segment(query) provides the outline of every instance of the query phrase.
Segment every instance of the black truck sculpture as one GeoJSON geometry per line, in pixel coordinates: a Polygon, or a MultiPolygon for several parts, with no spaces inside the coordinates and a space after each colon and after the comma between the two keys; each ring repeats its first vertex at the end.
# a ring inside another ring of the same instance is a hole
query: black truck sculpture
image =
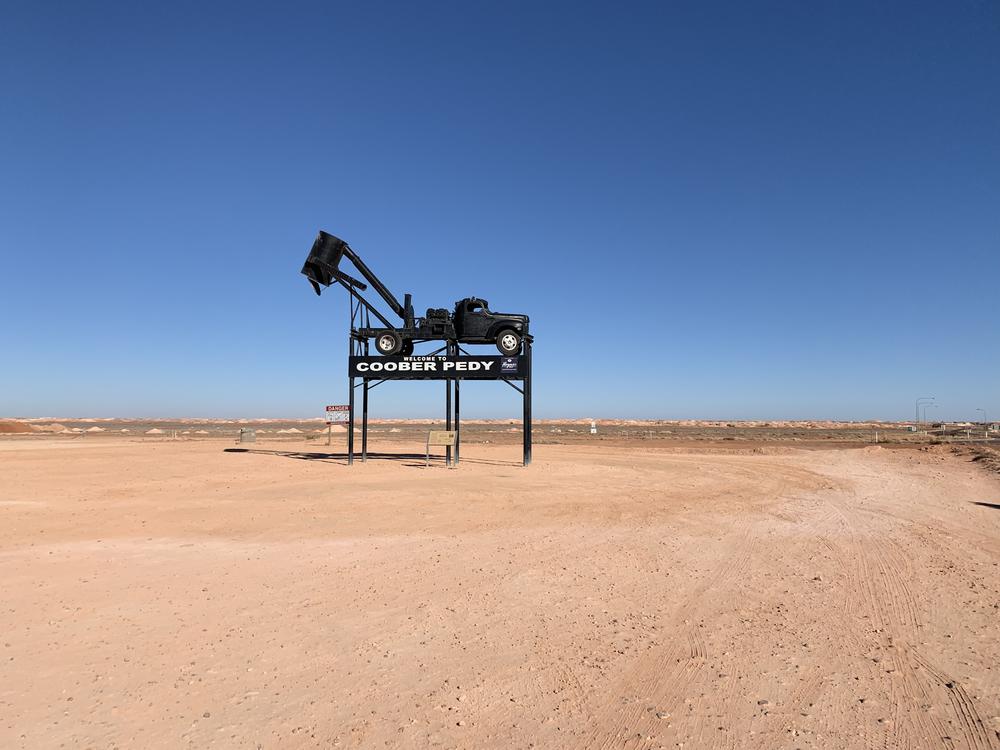
{"type": "Polygon", "coordinates": [[[424,317],[415,318],[411,295],[406,293],[402,305],[345,241],[320,230],[301,272],[308,278],[317,296],[323,288],[338,283],[348,289],[385,327],[368,327],[357,329],[357,335],[366,339],[374,339],[376,350],[383,355],[412,355],[415,343],[436,340],[469,344],[494,344],[503,355],[514,356],[520,353],[523,339],[528,333],[529,319],[527,315],[492,312],[486,300],[476,297],[465,298],[457,302],[452,313],[443,308],[428,308],[424,317]],[[365,283],[339,270],[340,261],[346,257],[402,321],[402,326],[395,326],[357,292],[368,290],[365,283]]]}

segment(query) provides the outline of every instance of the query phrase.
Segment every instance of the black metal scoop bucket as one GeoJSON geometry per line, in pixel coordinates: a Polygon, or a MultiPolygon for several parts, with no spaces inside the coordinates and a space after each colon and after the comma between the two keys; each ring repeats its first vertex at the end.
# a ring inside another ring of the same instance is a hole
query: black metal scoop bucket
{"type": "Polygon", "coordinates": [[[327,287],[334,283],[338,277],[343,276],[337,269],[347,247],[344,241],[324,231],[320,231],[301,271],[308,279],[317,295],[321,295],[321,287],[327,287]]]}

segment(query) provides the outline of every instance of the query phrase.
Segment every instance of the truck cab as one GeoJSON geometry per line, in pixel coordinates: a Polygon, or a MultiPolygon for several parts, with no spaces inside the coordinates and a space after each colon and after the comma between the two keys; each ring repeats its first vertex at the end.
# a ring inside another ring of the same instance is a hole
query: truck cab
{"type": "Polygon", "coordinates": [[[470,297],[458,301],[455,306],[454,317],[455,332],[457,340],[462,343],[483,344],[495,343],[502,354],[512,356],[519,354],[523,338],[528,332],[529,318],[525,315],[494,312],[490,310],[488,300],[476,297],[470,297]]]}

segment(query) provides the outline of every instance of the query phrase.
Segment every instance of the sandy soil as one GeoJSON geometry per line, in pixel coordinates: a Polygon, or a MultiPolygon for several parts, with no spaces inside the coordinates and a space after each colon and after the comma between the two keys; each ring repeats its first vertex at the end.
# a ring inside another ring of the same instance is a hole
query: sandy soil
{"type": "MultiPolygon", "coordinates": [[[[516,445],[466,445],[460,469],[422,468],[422,455],[349,467],[317,445],[225,453],[231,442],[11,439],[0,443],[0,748],[172,748],[427,747],[486,748],[1000,748],[1000,479],[967,458],[933,450],[772,450],[762,453],[684,453],[650,444],[538,445],[533,467],[521,468],[516,445]]],[[[413,451],[415,446],[378,443],[378,450],[413,451]]]]}

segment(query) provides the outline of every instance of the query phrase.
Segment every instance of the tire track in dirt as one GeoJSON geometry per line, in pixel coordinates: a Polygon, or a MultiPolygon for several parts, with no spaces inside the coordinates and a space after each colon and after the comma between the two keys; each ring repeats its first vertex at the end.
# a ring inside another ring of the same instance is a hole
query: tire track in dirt
{"type": "MultiPolygon", "coordinates": [[[[817,508],[822,508],[821,503],[811,502],[812,491],[804,493],[809,487],[814,491],[818,488],[831,489],[835,488],[821,474],[782,463],[759,462],[744,468],[740,475],[748,482],[760,482],[760,472],[766,471],[771,482],[767,490],[756,495],[738,513],[747,520],[741,524],[742,533],[740,546],[728,565],[720,566],[714,578],[703,585],[698,597],[703,600],[711,591],[721,589],[731,582],[743,580],[753,561],[773,552],[763,537],[761,523],[776,519],[796,525],[817,508]]],[[[718,732],[715,720],[705,727],[706,717],[699,717],[698,741],[694,746],[723,750],[747,746],[749,739],[734,732],[718,732]],[[704,734],[706,730],[710,733],[707,739],[704,734]]],[[[817,699],[823,689],[823,674],[814,674],[798,684],[783,700],[787,712],[800,713],[817,699]]],[[[717,703],[726,706],[736,706],[742,698],[740,691],[741,681],[735,672],[716,691],[717,703]]],[[[754,746],[769,747],[755,743],[751,741],[754,746]]],[[[705,617],[712,617],[706,612],[705,617]]]]}
{"type": "MultiPolygon", "coordinates": [[[[854,482],[838,481],[826,488],[837,491],[815,493],[813,510],[801,522],[801,533],[813,539],[828,555],[828,561],[839,571],[845,585],[833,587],[838,601],[828,603],[825,608],[830,618],[829,627],[835,629],[846,653],[861,655],[882,652],[883,644],[866,632],[912,632],[917,626],[915,600],[893,564],[898,558],[883,546],[860,532],[853,511],[857,498],[854,482]],[[859,630],[854,623],[868,621],[870,627],[859,630]]],[[[881,747],[891,750],[911,746],[908,732],[885,731],[885,727],[863,724],[858,727],[866,747],[881,747]]],[[[888,714],[891,727],[900,727],[903,715],[899,701],[911,690],[896,691],[890,681],[888,714]]],[[[890,651],[872,661],[886,661],[887,673],[905,675],[906,669],[892,661],[894,654],[890,651]]],[[[857,708],[838,691],[833,696],[839,712],[847,716],[857,708]]],[[[940,737],[943,733],[933,722],[923,722],[919,735],[940,737]]],[[[812,688],[817,694],[823,690],[822,681],[812,688]]],[[[904,678],[911,688],[917,688],[910,679],[904,678]]],[[[909,569],[905,560],[902,567],[909,569]]]]}
{"type": "MultiPolygon", "coordinates": [[[[842,519],[847,531],[848,548],[844,553],[854,562],[847,593],[858,599],[853,610],[867,615],[874,624],[874,631],[860,645],[886,654],[891,670],[886,674],[899,676],[899,687],[890,678],[889,687],[890,708],[894,729],[885,739],[883,746],[894,749],[918,745],[927,740],[942,742],[948,747],[961,747],[970,750],[997,750],[997,738],[986,727],[974,701],[960,684],[930,664],[917,648],[921,624],[915,597],[907,581],[913,579],[913,568],[910,556],[898,543],[888,540],[879,527],[889,521],[898,527],[904,520],[883,512],[859,508],[860,498],[856,491],[829,500],[830,506],[842,519]],[[942,697],[943,690],[963,740],[959,745],[942,720],[926,710],[942,697]],[[878,516],[882,524],[872,524],[872,516],[878,516]]],[[[874,475],[879,484],[878,489],[886,493],[888,480],[874,475]]]]}
{"type": "MultiPolygon", "coordinates": [[[[884,737],[881,745],[889,750],[906,747],[927,737],[939,739],[947,735],[944,725],[917,705],[914,710],[904,711],[904,702],[913,702],[913,696],[921,696],[923,706],[932,703],[931,695],[910,664],[891,644],[914,639],[918,625],[912,596],[905,584],[887,563],[887,545],[875,535],[865,535],[859,529],[850,505],[839,499],[830,499],[830,507],[841,517],[848,549],[841,551],[850,572],[845,597],[853,600],[850,610],[857,615],[868,617],[872,621],[874,633],[889,633],[888,642],[871,634],[866,635],[850,632],[857,653],[886,652],[893,671],[885,674],[897,674],[902,685],[898,691],[890,678],[888,685],[889,712],[894,723],[892,731],[884,737]],[[875,569],[882,574],[878,579],[872,574],[875,569]]],[[[873,746],[872,727],[864,726],[864,732],[869,745],[873,746]]]]}
{"type": "Polygon", "coordinates": [[[927,672],[931,679],[946,690],[956,715],[960,717],[959,726],[969,747],[975,750],[993,750],[998,746],[996,733],[987,729],[974,701],[960,683],[935,667],[917,651],[911,651],[910,655],[914,662],[927,672]]]}
{"type": "MultiPolygon", "coordinates": [[[[620,725],[607,737],[612,746],[623,741],[634,747],[639,740],[636,734],[629,735],[624,727],[645,724],[652,730],[662,730],[663,719],[652,720],[644,714],[657,714],[648,703],[658,703],[654,698],[657,684],[663,682],[671,684],[674,703],[682,700],[707,658],[707,649],[694,618],[692,607],[697,605],[714,589],[740,576],[749,566],[756,544],[746,517],[761,510],[768,503],[755,500],[741,503],[747,510],[740,514],[740,541],[729,555],[673,614],[669,620],[684,631],[680,637],[687,640],[687,650],[674,643],[654,646],[643,651],[646,678],[636,682],[630,679],[627,693],[639,696],[648,696],[650,700],[629,700],[619,705],[613,701],[599,703],[606,714],[617,713],[621,715],[620,725]]],[[[556,659],[554,654],[539,654],[541,663],[553,667],[540,669],[533,676],[536,699],[544,703],[554,702],[560,714],[572,717],[593,716],[593,691],[586,689],[581,678],[583,667],[556,659]]],[[[762,473],[775,488],[767,496],[783,493],[790,486],[802,481],[815,482],[815,473],[790,468],[782,464],[760,465],[759,459],[754,459],[754,466],[731,465],[726,467],[737,486],[760,484],[762,473]]],[[[662,523],[662,514],[655,510],[661,503],[661,496],[646,489],[642,494],[649,498],[640,506],[649,509],[640,514],[634,514],[626,528],[613,532],[606,541],[622,533],[632,536],[636,533],[635,524],[641,529],[654,527],[662,523]]],[[[633,566],[652,568],[661,564],[656,555],[641,547],[630,551],[633,566]]],[[[569,561],[572,557],[563,550],[554,554],[543,554],[532,570],[550,568],[564,554],[569,561]]],[[[609,531],[623,523],[617,516],[607,515],[601,524],[609,531]]],[[[590,745],[604,734],[600,729],[606,722],[598,721],[590,745]]],[[[738,500],[743,498],[742,493],[734,492],[738,500]]]]}
{"type": "Polygon", "coordinates": [[[673,613],[672,621],[681,621],[683,631],[678,640],[657,649],[623,672],[609,693],[631,693],[636,699],[625,698],[624,710],[609,701],[601,701],[604,708],[595,712],[593,729],[585,746],[609,750],[613,748],[644,748],[648,746],[650,733],[632,729],[641,726],[653,730],[652,723],[644,714],[655,713],[674,715],[706,660],[706,651],[703,641],[691,625],[699,603],[707,592],[745,567],[749,559],[752,540],[749,531],[749,523],[744,523],[738,549],[718,566],[704,583],[699,585],[673,613]]]}
{"type": "MultiPolygon", "coordinates": [[[[719,748],[732,744],[733,738],[713,731],[707,738],[704,718],[680,715],[681,706],[686,704],[690,712],[694,708],[687,700],[708,659],[708,654],[697,624],[715,608],[729,606],[711,594],[740,579],[750,566],[760,543],[754,527],[767,507],[787,498],[802,487],[815,485],[821,479],[817,473],[775,462],[762,462],[757,459],[750,465],[731,465],[726,467],[738,482],[751,486],[760,484],[762,475],[766,477],[765,488],[749,497],[744,493],[733,493],[739,505],[724,514],[733,539],[729,552],[674,611],[671,619],[682,631],[681,638],[625,669],[606,693],[611,694],[629,692],[638,697],[626,701],[624,711],[609,701],[601,701],[593,715],[593,728],[584,747],[640,749],[660,744],[656,736],[664,730],[659,726],[665,719],[651,717],[663,716],[678,722],[693,722],[694,747],[719,748]]],[[[735,694],[736,682],[730,680],[727,691],[735,694]]]]}

